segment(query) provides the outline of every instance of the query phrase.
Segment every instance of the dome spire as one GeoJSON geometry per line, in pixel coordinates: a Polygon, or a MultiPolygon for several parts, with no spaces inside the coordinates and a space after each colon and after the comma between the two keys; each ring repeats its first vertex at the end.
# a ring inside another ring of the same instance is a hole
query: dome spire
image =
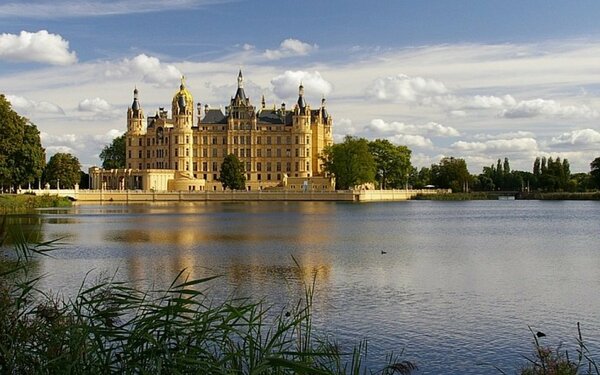
{"type": "Polygon", "coordinates": [[[239,72],[237,80],[238,80],[238,88],[243,88],[243,78],[242,71],[240,68],[239,72]]]}

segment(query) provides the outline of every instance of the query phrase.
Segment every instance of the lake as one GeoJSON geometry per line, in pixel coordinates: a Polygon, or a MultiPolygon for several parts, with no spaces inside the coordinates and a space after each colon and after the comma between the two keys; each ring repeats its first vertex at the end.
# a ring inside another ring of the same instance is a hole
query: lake
{"type": "Polygon", "coordinates": [[[560,201],[478,201],[456,202],[409,201],[379,203],[292,202],[164,203],[130,205],[77,205],[68,209],[48,209],[23,218],[23,222],[40,226],[43,239],[61,238],[62,243],[51,258],[41,259],[40,272],[46,274],[41,287],[69,295],[75,292],[90,269],[89,279],[116,274],[116,278],[129,280],[142,288],[169,283],[183,268],[192,277],[223,275],[211,283],[208,293],[218,299],[227,296],[251,296],[275,304],[296,300],[301,292],[301,281],[316,272],[315,319],[316,329],[337,339],[345,349],[365,338],[369,343],[369,363],[378,370],[388,351],[403,352],[402,358],[416,362],[422,374],[468,374],[497,373],[492,364],[512,374],[532,351],[532,336],[528,326],[547,334],[542,343],[574,348],[577,322],[581,322],[584,339],[594,354],[600,353],[600,202],[560,201]],[[298,260],[303,276],[291,256],[298,260]]]}

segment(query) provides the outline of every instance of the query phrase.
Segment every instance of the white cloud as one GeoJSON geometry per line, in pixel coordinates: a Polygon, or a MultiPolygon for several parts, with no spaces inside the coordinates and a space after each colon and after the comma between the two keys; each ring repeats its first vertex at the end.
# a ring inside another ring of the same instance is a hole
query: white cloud
{"type": "Polygon", "coordinates": [[[298,88],[301,83],[304,87],[306,95],[315,96],[327,95],[331,93],[333,87],[331,83],[324,79],[318,71],[311,72],[303,71],[286,71],[284,74],[276,76],[271,80],[271,84],[273,87],[273,92],[281,99],[293,98],[298,96],[298,88]]]}
{"type": "Polygon", "coordinates": [[[538,144],[536,140],[532,138],[514,138],[512,139],[500,139],[481,142],[474,142],[458,141],[452,144],[451,148],[458,151],[479,153],[494,152],[498,153],[519,152],[532,152],[538,149],[538,144]]]}
{"type": "Polygon", "coordinates": [[[396,76],[392,76],[376,79],[367,90],[367,95],[378,100],[394,102],[417,102],[424,98],[434,96],[445,94],[448,90],[443,83],[435,80],[419,77],[412,77],[402,74],[396,76]]]}
{"type": "MultiPolygon", "coordinates": [[[[19,35],[4,33],[0,35],[0,60],[46,63],[54,65],[69,65],[77,62],[76,53],[69,51],[69,42],[65,40],[58,34],[52,34],[45,30],[43,30],[33,33],[25,31],[21,31],[19,35]]],[[[0,8],[0,14],[2,13],[0,8]]]]}
{"type": "Polygon", "coordinates": [[[0,5],[0,18],[16,17],[39,18],[45,19],[50,18],[82,17],[89,16],[100,16],[139,13],[145,13],[161,11],[165,10],[170,11],[178,9],[192,9],[211,4],[221,2],[217,0],[171,0],[167,2],[163,0],[144,0],[143,4],[135,0],[116,0],[112,1],[96,0],[55,0],[53,1],[31,1],[13,2],[0,5]]]}
{"type": "Polygon", "coordinates": [[[527,100],[521,101],[515,105],[502,111],[501,116],[508,118],[526,118],[540,116],[570,118],[596,118],[599,116],[599,112],[584,105],[570,105],[564,106],[553,100],[546,100],[537,98],[539,99],[527,100]]]}
{"type": "Polygon", "coordinates": [[[59,106],[55,104],[45,101],[35,101],[21,96],[11,95],[6,95],[7,100],[12,103],[11,104],[15,111],[21,114],[65,114],[64,110],[59,106]]]}
{"type": "Polygon", "coordinates": [[[318,45],[314,44],[312,45],[301,41],[296,39],[289,38],[282,41],[278,49],[274,50],[267,49],[264,53],[264,57],[270,60],[276,60],[287,57],[296,56],[304,56],[318,49],[318,45]]]}
{"type": "Polygon", "coordinates": [[[534,138],[535,136],[533,132],[527,131],[517,131],[515,132],[511,132],[496,134],[495,135],[491,134],[475,134],[472,138],[479,140],[484,140],[503,139],[526,138],[534,138]]]}
{"type": "Polygon", "coordinates": [[[171,64],[162,63],[158,58],[141,54],[131,59],[124,59],[119,63],[110,65],[105,71],[105,76],[110,77],[119,78],[134,75],[141,75],[144,82],[164,87],[171,86],[180,79],[182,75],[181,71],[171,64]]]}
{"type": "Polygon", "coordinates": [[[105,100],[97,97],[93,99],[85,99],[80,102],[78,106],[78,110],[84,112],[95,112],[95,113],[111,111],[113,110],[113,107],[105,100]]]}
{"type": "Polygon", "coordinates": [[[431,140],[420,135],[410,135],[400,134],[396,135],[386,138],[391,142],[398,145],[405,145],[409,147],[426,148],[432,148],[433,144],[431,140]]]}
{"type": "Polygon", "coordinates": [[[381,119],[375,119],[365,126],[365,130],[375,136],[381,136],[396,135],[399,133],[411,135],[449,136],[458,136],[459,132],[455,128],[442,125],[438,123],[432,122],[422,125],[417,125],[407,124],[400,122],[386,122],[381,119]]]}
{"type": "Polygon", "coordinates": [[[48,158],[58,152],[70,153],[78,157],[82,163],[89,159],[90,155],[97,157],[104,146],[110,144],[114,138],[122,135],[124,131],[115,129],[111,129],[106,132],[101,134],[87,135],[78,135],[70,133],[58,135],[50,134],[42,131],[40,134],[42,144],[45,149],[48,158]]]}
{"type": "Polygon", "coordinates": [[[557,137],[553,137],[550,142],[550,145],[557,146],[567,146],[571,145],[582,146],[596,145],[600,144],[600,132],[589,128],[584,129],[576,130],[567,132],[566,132],[557,137]]]}

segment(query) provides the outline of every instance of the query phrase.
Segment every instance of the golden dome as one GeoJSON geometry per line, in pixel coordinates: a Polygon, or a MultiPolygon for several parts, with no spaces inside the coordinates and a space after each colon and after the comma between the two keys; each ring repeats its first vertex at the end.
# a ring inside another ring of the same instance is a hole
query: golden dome
{"type": "Polygon", "coordinates": [[[181,79],[181,84],[179,90],[175,94],[173,98],[172,104],[174,111],[175,115],[175,108],[178,108],[181,113],[183,105],[187,110],[193,110],[193,97],[191,93],[186,89],[183,75],[181,79]]]}

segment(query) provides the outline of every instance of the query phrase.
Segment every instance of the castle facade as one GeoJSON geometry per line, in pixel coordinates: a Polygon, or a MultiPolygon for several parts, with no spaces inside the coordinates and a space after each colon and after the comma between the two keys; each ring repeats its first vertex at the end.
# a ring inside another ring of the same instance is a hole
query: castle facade
{"type": "Polygon", "coordinates": [[[221,164],[227,155],[235,154],[245,166],[247,190],[257,190],[279,188],[291,190],[333,190],[333,181],[324,176],[320,159],[324,148],[333,143],[332,130],[333,119],[326,110],[324,98],[318,108],[312,110],[304,98],[304,87],[300,84],[297,102],[289,110],[283,102],[279,107],[266,108],[264,95],[259,108],[252,105],[244,90],[242,71],[239,71],[237,90],[224,112],[219,108],[202,107],[199,102],[195,107],[192,95],[186,87],[183,78],[179,90],[173,96],[170,115],[163,107],[153,116],[145,118],[136,87],[132,105],[127,110],[126,156],[126,169],[104,170],[96,167],[89,169],[93,189],[101,189],[174,191],[223,190],[219,180],[221,164]]]}

